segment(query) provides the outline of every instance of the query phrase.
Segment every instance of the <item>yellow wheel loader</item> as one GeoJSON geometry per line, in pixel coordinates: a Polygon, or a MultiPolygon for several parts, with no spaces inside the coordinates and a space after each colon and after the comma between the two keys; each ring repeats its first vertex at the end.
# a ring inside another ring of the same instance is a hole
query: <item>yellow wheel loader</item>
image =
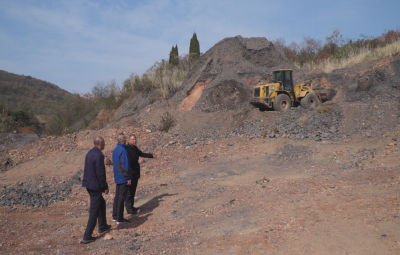
{"type": "Polygon", "coordinates": [[[272,83],[255,86],[253,90],[253,98],[250,103],[252,105],[262,110],[270,109],[272,108],[276,111],[285,111],[296,104],[300,104],[304,109],[313,109],[320,103],[332,100],[336,93],[333,89],[313,89],[313,84],[311,80],[294,86],[293,83],[292,74],[293,70],[289,69],[281,69],[273,71],[272,76],[272,83]]]}

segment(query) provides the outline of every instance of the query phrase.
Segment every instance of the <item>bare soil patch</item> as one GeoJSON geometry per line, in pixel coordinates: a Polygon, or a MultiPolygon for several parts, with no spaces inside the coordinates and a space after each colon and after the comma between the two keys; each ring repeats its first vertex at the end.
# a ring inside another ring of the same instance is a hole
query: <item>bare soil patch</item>
{"type": "Polygon", "coordinates": [[[188,111],[192,110],[192,109],[202,95],[202,92],[206,86],[211,80],[210,79],[204,82],[198,82],[195,86],[189,93],[188,97],[185,98],[178,107],[178,109],[182,109],[186,111],[188,111]]]}
{"type": "MultiPolygon", "coordinates": [[[[398,147],[387,144],[399,134],[399,129],[385,139],[371,143],[357,137],[347,142],[319,142],[310,140],[300,141],[284,138],[276,139],[239,137],[186,149],[175,145],[159,148],[160,158],[143,163],[143,175],[139,183],[137,203],[142,208],[139,214],[130,218],[132,222],[123,227],[112,224],[111,239],[106,241],[105,234],[94,234],[99,238],[91,245],[77,244],[84,230],[87,219],[88,199],[86,192],[79,184],[73,185],[70,193],[65,200],[51,202],[44,208],[18,204],[0,207],[3,236],[0,249],[5,253],[62,253],[69,254],[133,252],[140,254],[158,254],[164,252],[170,254],[273,254],[331,254],[344,253],[361,254],[372,253],[397,254],[400,250],[398,243],[400,232],[398,186],[400,179],[400,169],[397,165],[398,147]]],[[[112,183],[112,168],[106,168],[112,193],[105,196],[110,223],[113,194],[115,187],[112,183]]],[[[131,131],[122,129],[106,132],[109,137],[120,131],[131,131]]],[[[83,164],[84,152],[75,158],[83,164]]],[[[61,188],[63,181],[55,174],[61,188]]],[[[25,167],[32,162],[26,162],[19,167],[25,167]]],[[[143,140],[148,135],[139,133],[143,140]]],[[[65,176],[66,183],[73,178],[65,176]]],[[[50,172],[47,177],[51,179],[54,174],[50,172]]],[[[112,151],[111,145],[106,154],[112,151]]],[[[4,180],[2,185],[9,185],[4,180]]]]}

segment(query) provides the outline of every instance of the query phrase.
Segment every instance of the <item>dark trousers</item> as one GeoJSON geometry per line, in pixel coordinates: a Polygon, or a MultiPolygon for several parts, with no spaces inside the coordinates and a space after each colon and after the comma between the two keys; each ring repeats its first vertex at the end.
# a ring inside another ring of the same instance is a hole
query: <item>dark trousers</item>
{"type": "Polygon", "coordinates": [[[126,184],[128,183],[125,183],[121,184],[116,184],[116,191],[114,199],[113,208],[113,219],[117,219],[118,222],[122,221],[124,213],[124,202],[126,199],[128,189],[129,185],[126,184]]]}
{"type": "Polygon", "coordinates": [[[137,187],[138,181],[138,179],[137,178],[133,178],[131,181],[131,185],[129,186],[125,202],[125,207],[127,212],[132,212],[134,205],[134,200],[137,187]]]}
{"type": "Polygon", "coordinates": [[[96,191],[89,189],[87,189],[88,192],[90,196],[90,202],[89,217],[86,229],[84,235],[83,239],[87,240],[91,238],[92,236],[93,231],[96,225],[97,220],[98,222],[99,229],[103,229],[106,228],[107,224],[106,219],[106,203],[102,195],[102,192],[96,191]]]}

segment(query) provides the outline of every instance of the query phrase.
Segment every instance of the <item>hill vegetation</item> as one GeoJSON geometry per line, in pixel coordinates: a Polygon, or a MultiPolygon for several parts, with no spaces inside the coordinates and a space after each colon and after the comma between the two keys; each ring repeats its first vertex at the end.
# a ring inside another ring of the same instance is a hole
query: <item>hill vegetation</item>
{"type": "Polygon", "coordinates": [[[365,60],[375,60],[387,56],[393,56],[400,53],[400,27],[395,30],[386,30],[379,36],[369,36],[361,35],[362,38],[354,40],[344,38],[339,29],[335,29],[330,36],[325,37],[325,42],[309,37],[305,37],[299,42],[292,42],[287,45],[283,37],[273,40],[274,44],[281,48],[289,60],[296,64],[297,67],[318,68],[328,73],[332,72],[333,70],[352,66],[365,60]]]}
{"type": "MultiPolygon", "coordinates": [[[[348,39],[344,38],[339,29],[333,30],[332,35],[325,37],[325,42],[309,37],[303,37],[302,41],[298,42],[293,42],[287,45],[283,37],[271,41],[275,44],[274,45],[282,49],[288,60],[299,68],[318,68],[327,73],[337,69],[350,67],[365,60],[375,60],[387,56],[394,56],[400,53],[400,28],[393,30],[386,30],[379,36],[367,36],[361,35],[361,39],[348,39]]],[[[167,99],[172,97],[181,86],[188,73],[196,62],[198,58],[192,56],[194,51],[199,52],[199,44],[195,32],[190,41],[190,53],[177,56],[177,45],[170,53],[170,61],[165,61],[157,62],[150,68],[141,75],[137,74],[133,74],[124,82],[122,91],[125,97],[138,92],[144,95],[153,90],[160,90],[162,95],[162,99],[167,99]],[[173,62],[171,56],[173,56],[174,61],[173,62]]]]}
{"type": "Polygon", "coordinates": [[[1,115],[0,132],[8,132],[13,131],[21,127],[28,127],[35,132],[44,132],[44,123],[49,116],[54,112],[55,106],[65,103],[71,94],[68,92],[51,83],[29,76],[19,75],[0,70],[0,111],[1,115]]]}
{"type": "MultiPolygon", "coordinates": [[[[99,129],[104,127],[112,116],[112,112],[115,110],[127,99],[138,94],[143,97],[147,97],[151,91],[157,91],[158,96],[153,100],[165,100],[173,96],[182,84],[188,73],[198,59],[187,54],[179,56],[177,44],[172,49],[169,55],[169,61],[165,60],[158,61],[141,75],[133,73],[124,81],[121,88],[116,84],[115,80],[105,83],[99,82],[92,88],[91,92],[81,95],[76,94],[69,100],[62,105],[57,106],[55,111],[47,124],[46,132],[49,134],[58,135],[77,131],[82,128],[99,129]],[[97,121],[93,121],[98,114],[97,121]]],[[[195,45],[194,49],[200,57],[201,55],[196,33],[190,42],[192,46],[194,40],[195,45]]]]}
{"type": "MultiPolygon", "coordinates": [[[[173,46],[168,59],[157,62],[142,74],[132,73],[123,83],[120,88],[114,80],[107,83],[99,82],[86,94],[72,94],[48,82],[28,76],[12,74],[4,71],[0,71],[0,109],[1,113],[0,132],[10,132],[21,127],[28,127],[37,133],[43,133],[57,135],[74,132],[84,128],[102,128],[110,118],[104,118],[101,124],[94,125],[92,121],[102,109],[108,113],[103,116],[111,116],[113,111],[119,107],[126,99],[139,94],[143,97],[147,97],[151,91],[156,91],[157,97],[152,96],[153,100],[166,100],[172,98],[179,89],[190,71],[199,59],[197,55],[201,56],[197,35],[194,33],[190,41],[190,53],[179,56],[177,45],[173,46]]],[[[347,68],[367,60],[373,60],[388,56],[394,56],[400,53],[400,29],[392,30],[386,30],[379,37],[364,36],[360,39],[345,39],[338,29],[333,30],[332,34],[326,37],[324,42],[310,37],[305,37],[299,42],[293,42],[288,45],[282,37],[271,41],[274,45],[281,48],[288,60],[299,68],[318,68],[328,73],[341,68],[347,68]]]]}
{"type": "Polygon", "coordinates": [[[23,110],[25,111],[29,110],[38,115],[48,115],[52,110],[53,106],[62,102],[71,94],[68,92],[51,83],[29,76],[19,75],[0,70],[0,103],[10,111],[23,110]]]}
{"type": "Polygon", "coordinates": [[[106,84],[99,82],[93,87],[91,92],[81,95],[77,93],[70,93],[51,83],[28,76],[14,74],[4,71],[0,71],[0,132],[13,132],[27,129],[38,134],[60,135],[77,131],[88,126],[90,121],[94,118],[101,109],[109,109],[115,107],[118,100],[122,99],[120,89],[113,80],[106,84]]]}

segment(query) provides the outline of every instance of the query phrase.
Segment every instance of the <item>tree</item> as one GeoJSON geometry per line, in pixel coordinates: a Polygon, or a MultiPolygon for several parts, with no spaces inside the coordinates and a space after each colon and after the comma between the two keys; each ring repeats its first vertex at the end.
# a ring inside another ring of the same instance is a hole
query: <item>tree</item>
{"type": "Polygon", "coordinates": [[[303,37],[302,46],[301,44],[302,49],[306,54],[309,59],[312,59],[316,57],[319,49],[321,48],[322,44],[323,43],[319,40],[309,37],[303,37]]]}
{"type": "Polygon", "coordinates": [[[277,47],[281,48],[283,51],[285,48],[286,42],[284,38],[283,37],[279,37],[279,38],[272,40],[272,43],[277,47]]]}
{"type": "Polygon", "coordinates": [[[330,37],[326,37],[326,45],[328,46],[329,50],[329,52],[328,53],[335,57],[336,57],[337,49],[343,45],[345,40],[344,39],[342,34],[341,34],[339,29],[334,29],[330,37]]]}
{"type": "Polygon", "coordinates": [[[190,41],[189,55],[189,59],[192,61],[193,60],[197,60],[200,56],[200,47],[199,42],[196,34],[195,31],[190,41]]]}
{"type": "Polygon", "coordinates": [[[302,41],[301,41],[300,45],[294,44],[293,43],[292,48],[294,48],[298,47],[298,51],[296,52],[298,56],[300,65],[302,65],[307,62],[315,61],[322,44],[321,41],[310,37],[303,37],[302,41]]]}
{"type": "Polygon", "coordinates": [[[177,66],[179,63],[179,58],[178,47],[176,44],[175,48],[173,45],[171,50],[170,53],[169,60],[169,64],[171,64],[173,66],[177,66]]]}
{"type": "Polygon", "coordinates": [[[108,97],[110,93],[109,88],[103,83],[105,82],[100,82],[98,81],[94,87],[92,89],[92,94],[96,97],[104,98],[108,97]]]}
{"type": "Polygon", "coordinates": [[[384,41],[388,43],[392,43],[398,40],[400,40],[400,28],[397,28],[397,30],[385,30],[381,37],[384,41]]]}

